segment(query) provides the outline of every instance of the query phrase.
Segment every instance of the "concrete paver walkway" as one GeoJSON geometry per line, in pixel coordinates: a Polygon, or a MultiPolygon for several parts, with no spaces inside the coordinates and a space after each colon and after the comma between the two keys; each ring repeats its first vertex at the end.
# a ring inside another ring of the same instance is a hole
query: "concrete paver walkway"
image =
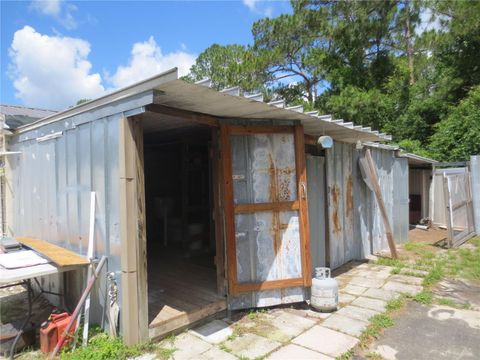
{"type": "Polygon", "coordinates": [[[177,336],[173,341],[165,342],[168,347],[178,349],[172,354],[174,360],[191,359],[294,359],[316,359],[327,360],[340,356],[354,347],[359,341],[359,336],[367,326],[369,318],[384,311],[388,300],[398,297],[402,292],[414,295],[421,291],[421,278],[402,275],[391,275],[391,267],[362,263],[336,277],[339,282],[340,291],[339,298],[340,303],[339,310],[333,313],[319,313],[309,309],[287,308],[277,308],[248,314],[234,323],[227,319],[216,320],[177,336]]]}
{"type": "Polygon", "coordinates": [[[394,327],[386,329],[381,338],[372,344],[368,352],[377,354],[386,360],[407,360],[416,359],[420,360],[441,359],[449,360],[453,359],[470,360],[479,359],[480,353],[480,312],[470,310],[456,309],[451,307],[435,305],[428,306],[413,302],[408,302],[406,311],[396,319],[394,327]]]}

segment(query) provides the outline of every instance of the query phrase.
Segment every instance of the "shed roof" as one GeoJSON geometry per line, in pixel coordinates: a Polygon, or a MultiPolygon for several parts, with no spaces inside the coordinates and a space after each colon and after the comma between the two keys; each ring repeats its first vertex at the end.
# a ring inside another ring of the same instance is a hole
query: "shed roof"
{"type": "Polygon", "coordinates": [[[334,119],[329,115],[319,116],[317,112],[303,112],[302,106],[286,107],[284,101],[277,101],[269,103],[263,102],[260,95],[240,96],[239,88],[233,88],[217,91],[209,87],[210,81],[204,81],[194,84],[178,79],[177,68],[173,69],[96,99],[68,109],[17,129],[17,133],[21,133],[86,112],[94,111],[109,104],[121,102],[134,96],[149,91],[154,91],[153,103],[178,109],[211,115],[221,118],[267,120],[298,120],[304,125],[305,133],[313,136],[328,135],[337,140],[346,142],[391,140],[390,136],[371,129],[334,119]]]}
{"type": "Polygon", "coordinates": [[[46,117],[55,114],[55,111],[14,105],[0,104],[0,114],[3,114],[5,117],[5,122],[8,128],[14,129],[21,126],[31,123],[35,121],[46,117]]]}
{"type": "Polygon", "coordinates": [[[399,156],[407,158],[409,166],[424,167],[430,167],[434,164],[438,163],[438,161],[425,157],[410,153],[403,153],[399,156]]]}

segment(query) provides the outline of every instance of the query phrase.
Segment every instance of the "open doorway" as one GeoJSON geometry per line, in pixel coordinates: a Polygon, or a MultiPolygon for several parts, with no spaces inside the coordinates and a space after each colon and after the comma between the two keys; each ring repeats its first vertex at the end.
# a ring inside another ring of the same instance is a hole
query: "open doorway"
{"type": "Polygon", "coordinates": [[[212,131],[210,127],[197,125],[187,126],[177,129],[151,132],[147,122],[144,126],[144,165],[147,237],[148,291],[148,309],[150,338],[156,338],[175,330],[192,324],[206,317],[226,309],[226,299],[218,294],[217,285],[217,270],[215,262],[218,249],[216,243],[216,226],[214,218],[214,171],[212,141],[212,131]]]}

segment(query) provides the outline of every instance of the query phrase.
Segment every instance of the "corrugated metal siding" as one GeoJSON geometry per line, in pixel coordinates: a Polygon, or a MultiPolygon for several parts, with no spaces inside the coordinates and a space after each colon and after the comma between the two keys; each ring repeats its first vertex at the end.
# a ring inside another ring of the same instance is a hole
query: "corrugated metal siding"
{"type": "MultiPolygon", "coordinates": [[[[21,151],[21,155],[12,158],[12,174],[15,198],[13,202],[13,230],[15,236],[25,236],[43,239],[83,255],[87,253],[90,207],[90,191],[96,191],[95,256],[108,255],[108,271],[120,272],[119,201],[119,145],[118,141],[120,116],[112,116],[83,124],[64,131],[62,136],[41,142],[34,139],[14,144],[12,150],[21,151]]],[[[95,313],[103,304],[103,300],[92,308],[92,318],[99,321],[101,316],[95,313]]],[[[83,288],[77,283],[83,284],[81,277],[77,277],[72,287],[83,288]]]]}
{"type": "Polygon", "coordinates": [[[475,156],[471,156],[471,181],[473,206],[474,214],[475,231],[479,236],[480,232],[480,154],[475,156]]]}
{"type": "Polygon", "coordinates": [[[312,277],[314,274],[314,267],[324,267],[326,263],[325,243],[326,239],[326,226],[325,222],[326,202],[325,191],[326,193],[325,182],[325,157],[307,155],[306,158],[307,171],[308,199],[309,222],[310,230],[310,249],[312,268],[312,277]]]}
{"type": "Polygon", "coordinates": [[[326,150],[327,178],[327,193],[330,253],[330,267],[335,268],[357,257],[356,243],[354,238],[353,197],[353,165],[354,145],[335,142],[333,148],[326,150]]]}
{"type": "MultiPolygon", "coordinates": [[[[336,268],[353,259],[361,259],[365,257],[388,247],[382,220],[374,194],[366,185],[361,176],[358,165],[358,161],[361,151],[356,150],[354,145],[335,142],[331,149],[326,150],[328,202],[328,220],[330,247],[330,267],[336,268]]],[[[375,165],[388,215],[392,225],[396,242],[401,243],[407,241],[408,237],[408,163],[406,159],[395,157],[394,151],[372,148],[371,152],[375,165]]]]}
{"type": "MultiPolygon", "coordinates": [[[[237,283],[250,283],[293,278],[297,278],[302,276],[298,211],[283,211],[277,212],[266,211],[249,214],[239,214],[235,215],[237,264],[237,283]]],[[[234,182],[234,204],[261,203],[280,201],[292,201],[297,199],[294,142],[293,134],[257,134],[259,135],[231,136],[233,178],[234,182]]],[[[235,309],[276,305],[282,303],[303,301],[303,288],[294,288],[254,292],[229,299],[230,309],[235,309]]]]}
{"type": "Polygon", "coordinates": [[[405,158],[393,158],[393,204],[392,202],[393,215],[391,218],[395,241],[398,243],[403,243],[408,240],[409,222],[409,182],[408,184],[409,175],[408,160],[405,158]]]}

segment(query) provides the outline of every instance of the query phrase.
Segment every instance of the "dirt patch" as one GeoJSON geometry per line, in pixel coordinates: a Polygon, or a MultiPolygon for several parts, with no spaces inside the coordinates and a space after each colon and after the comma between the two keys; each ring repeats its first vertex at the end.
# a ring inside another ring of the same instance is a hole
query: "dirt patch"
{"type": "Polygon", "coordinates": [[[442,246],[445,241],[446,241],[447,237],[447,231],[442,229],[436,228],[432,228],[425,230],[415,228],[409,231],[408,238],[410,242],[419,243],[429,244],[431,245],[442,246]]]}

